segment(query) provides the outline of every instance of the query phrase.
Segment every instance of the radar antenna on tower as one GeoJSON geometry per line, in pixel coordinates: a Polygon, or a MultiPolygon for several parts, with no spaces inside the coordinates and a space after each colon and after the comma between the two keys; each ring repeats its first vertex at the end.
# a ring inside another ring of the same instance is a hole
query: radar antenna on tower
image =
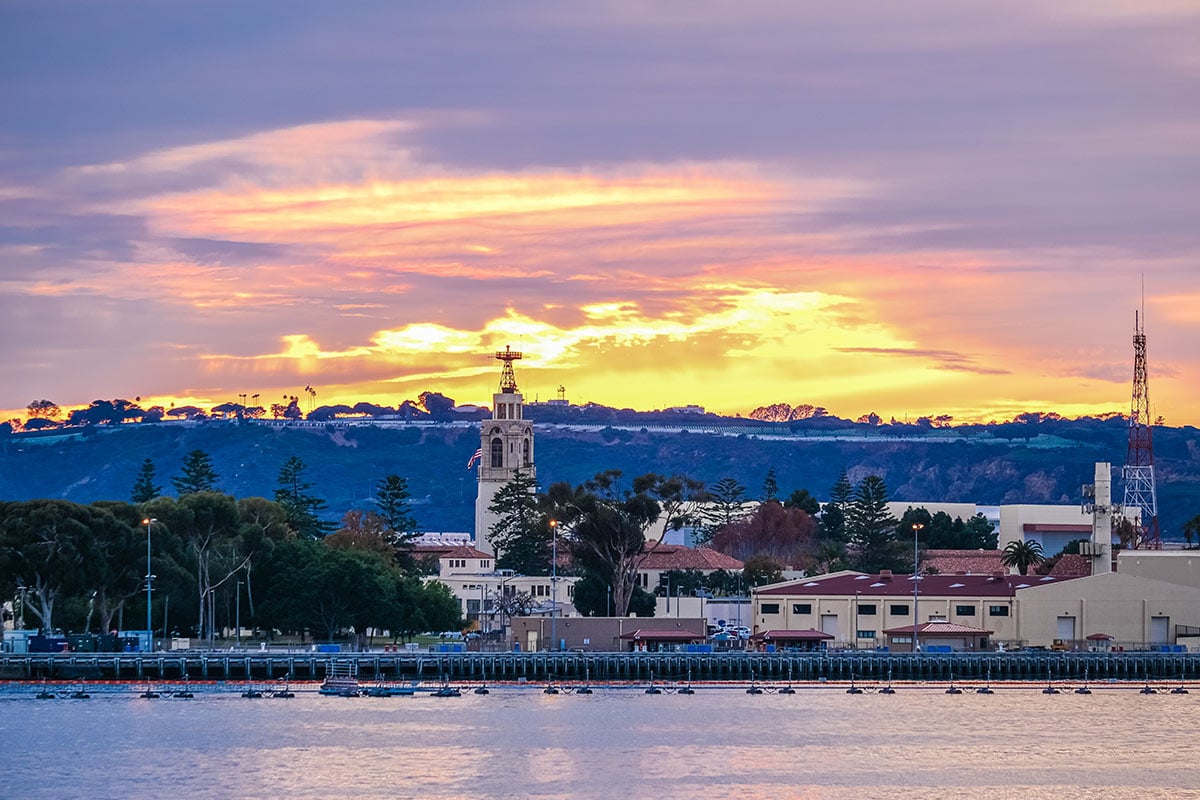
{"type": "Polygon", "coordinates": [[[512,364],[513,361],[522,359],[524,355],[519,351],[512,351],[510,347],[506,345],[505,351],[496,351],[495,358],[503,362],[499,391],[502,393],[517,393],[518,389],[512,364]]]}
{"type": "Polygon", "coordinates": [[[1158,519],[1150,411],[1148,391],[1146,337],[1144,329],[1144,294],[1142,312],[1135,310],[1134,355],[1134,369],[1127,455],[1122,475],[1124,482],[1124,507],[1128,513],[1139,508],[1141,513],[1140,523],[1134,523],[1135,535],[1131,543],[1134,548],[1161,549],[1161,541],[1158,519]]]}

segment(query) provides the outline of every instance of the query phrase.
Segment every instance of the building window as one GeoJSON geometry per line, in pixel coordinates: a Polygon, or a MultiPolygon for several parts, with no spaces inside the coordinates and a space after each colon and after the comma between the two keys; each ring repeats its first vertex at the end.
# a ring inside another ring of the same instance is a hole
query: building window
{"type": "Polygon", "coordinates": [[[531,463],[530,442],[528,438],[523,441],[523,462],[525,466],[529,466],[531,463]]]}
{"type": "Polygon", "coordinates": [[[858,630],[856,633],[858,639],[876,639],[876,630],[858,630]]]}
{"type": "Polygon", "coordinates": [[[976,608],[972,605],[955,605],[955,614],[959,616],[976,616],[976,608]]]}
{"type": "Polygon", "coordinates": [[[910,613],[910,608],[908,604],[891,604],[889,611],[892,616],[908,616],[910,613]]]}
{"type": "Polygon", "coordinates": [[[1006,617],[1010,615],[1009,607],[1005,605],[993,605],[989,607],[989,616],[994,617],[1006,617]]]}
{"type": "Polygon", "coordinates": [[[491,467],[495,468],[499,468],[503,467],[503,442],[501,438],[497,437],[492,439],[490,447],[490,457],[491,467]]]}
{"type": "Polygon", "coordinates": [[[911,644],[912,640],[910,636],[892,636],[890,641],[894,644],[911,644]]]}
{"type": "Polygon", "coordinates": [[[770,614],[780,614],[780,603],[763,603],[761,606],[761,613],[765,615],[770,614]]]}
{"type": "Polygon", "coordinates": [[[812,606],[808,603],[792,603],[792,614],[806,615],[812,613],[812,606]]]}
{"type": "Polygon", "coordinates": [[[873,603],[868,604],[858,604],[857,608],[859,616],[874,616],[877,612],[877,606],[873,603]]]}
{"type": "Polygon", "coordinates": [[[481,567],[482,569],[486,569],[490,568],[490,560],[481,560],[481,567]]]}

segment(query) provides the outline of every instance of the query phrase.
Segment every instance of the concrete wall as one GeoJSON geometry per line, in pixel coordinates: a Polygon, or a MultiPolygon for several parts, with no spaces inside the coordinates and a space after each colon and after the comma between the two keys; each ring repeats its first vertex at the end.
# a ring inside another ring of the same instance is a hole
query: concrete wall
{"type": "Polygon", "coordinates": [[[1151,551],[1147,550],[1118,551],[1117,558],[1117,569],[1120,574],[1157,580],[1196,588],[1200,588],[1200,550],[1151,551]]]}
{"type": "Polygon", "coordinates": [[[703,638],[706,634],[706,621],[700,618],[673,618],[669,619],[626,617],[586,617],[558,618],[555,622],[547,617],[520,617],[512,619],[508,646],[510,650],[517,643],[522,651],[555,650],[554,637],[558,639],[561,647],[566,650],[584,650],[602,652],[628,651],[630,643],[620,639],[620,635],[642,629],[667,630],[682,630],[692,632],[703,638]]]}
{"type": "Polygon", "coordinates": [[[1200,626],[1200,589],[1118,573],[1110,573],[1018,590],[1018,607],[1019,637],[1033,644],[1048,645],[1060,637],[1059,618],[1073,620],[1074,636],[1082,650],[1086,646],[1083,642],[1089,634],[1104,633],[1114,636],[1113,645],[1126,647],[1157,643],[1174,643],[1176,624],[1200,626]],[[1168,635],[1159,642],[1155,642],[1154,627],[1156,617],[1168,635]]]}
{"type": "MultiPolygon", "coordinates": [[[[1091,526],[1093,522],[1091,514],[1085,514],[1080,505],[1021,505],[1016,504],[1000,506],[999,549],[1003,549],[1009,542],[1027,540],[1023,529],[1026,524],[1086,525],[1091,526]]],[[[1073,539],[1090,537],[1089,533],[1077,532],[1046,537],[1039,534],[1031,534],[1027,539],[1040,541],[1047,557],[1058,553],[1065,544],[1073,539]]]]}

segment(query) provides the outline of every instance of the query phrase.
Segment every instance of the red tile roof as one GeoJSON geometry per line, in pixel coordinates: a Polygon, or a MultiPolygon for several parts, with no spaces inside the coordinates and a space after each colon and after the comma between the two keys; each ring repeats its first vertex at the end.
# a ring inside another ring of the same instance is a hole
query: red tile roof
{"type": "MultiPolygon", "coordinates": [[[[978,636],[991,635],[994,631],[948,622],[926,622],[916,626],[919,636],[926,638],[949,637],[956,637],[965,635],[978,636]]],[[[912,634],[914,626],[910,624],[884,630],[884,634],[912,634]]]]}
{"type": "Polygon", "coordinates": [[[415,545],[412,549],[413,556],[420,557],[435,556],[439,558],[484,559],[490,559],[494,557],[469,545],[415,545]]]}
{"type": "MultiPolygon", "coordinates": [[[[860,573],[842,573],[829,576],[795,580],[759,589],[754,592],[760,596],[815,596],[912,597],[913,583],[910,575],[868,575],[860,573]]],[[[1070,578],[1032,575],[1006,575],[1001,576],[981,575],[925,575],[920,578],[919,594],[926,596],[951,597],[1013,597],[1018,589],[1061,582],[1070,578]]]]}
{"type": "Polygon", "coordinates": [[[923,568],[937,574],[950,575],[989,575],[995,572],[1007,572],[1008,568],[1001,563],[1003,553],[998,550],[971,550],[931,549],[926,551],[923,568]]]}
{"type": "Polygon", "coordinates": [[[1050,571],[1049,575],[1060,578],[1069,578],[1086,577],[1092,575],[1092,566],[1090,558],[1077,554],[1063,554],[1050,571]]]}
{"type": "Polygon", "coordinates": [[[690,569],[706,571],[721,570],[742,570],[744,563],[732,557],[708,548],[692,548],[681,545],[665,544],[660,543],[649,549],[648,554],[639,568],[645,570],[685,570],[690,569]]]}

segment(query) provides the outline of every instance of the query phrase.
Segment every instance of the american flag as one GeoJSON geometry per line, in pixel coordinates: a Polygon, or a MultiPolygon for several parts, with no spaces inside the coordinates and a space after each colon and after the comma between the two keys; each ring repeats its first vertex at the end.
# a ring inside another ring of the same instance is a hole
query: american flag
{"type": "Polygon", "coordinates": [[[482,448],[475,450],[475,452],[469,460],[467,464],[467,469],[471,469],[474,464],[481,459],[483,453],[482,448]]]}

